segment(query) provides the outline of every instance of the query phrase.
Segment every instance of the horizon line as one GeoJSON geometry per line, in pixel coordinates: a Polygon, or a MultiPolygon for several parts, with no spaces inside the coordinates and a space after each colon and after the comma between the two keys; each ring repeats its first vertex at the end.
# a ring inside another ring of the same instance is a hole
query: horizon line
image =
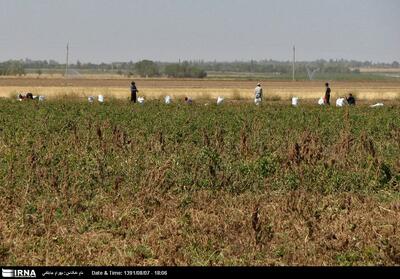
{"type": "MultiPolygon", "coordinates": [[[[238,63],[265,62],[269,62],[292,63],[292,60],[286,60],[272,59],[272,58],[240,60],[241,59],[233,60],[222,60],[188,59],[178,59],[178,61],[164,60],[156,60],[145,58],[141,58],[143,59],[126,61],[94,62],[91,61],[87,62],[83,62],[79,59],[72,63],[69,63],[70,65],[77,64],[77,62],[84,64],[106,64],[129,63],[137,63],[146,60],[151,61],[157,63],[170,63],[170,64],[187,62],[192,63],[238,63]]],[[[309,63],[322,61],[331,62],[342,62],[340,61],[349,62],[355,62],[377,64],[387,64],[400,63],[400,61],[394,60],[390,62],[367,60],[348,59],[342,58],[338,59],[338,58],[320,58],[312,60],[299,60],[295,63],[309,63]]],[[[66,64],[65,62],[61,62],[55,59],[43,59],[21,58],[8,58],[10,59],[0,61],[0,63],[3,63],[12,61],[25,62],[28,60],[32,62],[41,62],[46,61],[48,62],[53,61],[61,65],[66,64]]]]}

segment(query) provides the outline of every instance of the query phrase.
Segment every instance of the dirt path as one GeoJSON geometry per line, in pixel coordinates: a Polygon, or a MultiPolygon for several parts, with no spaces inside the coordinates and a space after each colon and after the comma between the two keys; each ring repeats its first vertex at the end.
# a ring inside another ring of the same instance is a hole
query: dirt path
{"type": "MultiPolygon", "coordinates": [[[[70,79],[66,80],[61,78],[43,78],[21,77],[0,77],[0,87],[8,86],[29,87],[120,87],[129,87],[131,79],[93,79],[89,78],[81,79],[70,79]]],[[[217,88],[254,88],[257,82],[255,81],[227,80],[220,80],[176,79],[135,79],[136,83],[139,87],[152,88],[217,88]]],[[[357,88],[396,89],[400,91],[400,82],[388,81],[366,81],[360,82],[340,81],[336,81],[331,83],[333,88],[357,88]]],[[[300,81],[296,82],[288,81],[269,81],[261,81],[264,87],[269,88],[286,88],[291,89],[295,88],[299,89],[304,87],[309,88],[324,88],[324,82],[318,81],[300,81]]]]}

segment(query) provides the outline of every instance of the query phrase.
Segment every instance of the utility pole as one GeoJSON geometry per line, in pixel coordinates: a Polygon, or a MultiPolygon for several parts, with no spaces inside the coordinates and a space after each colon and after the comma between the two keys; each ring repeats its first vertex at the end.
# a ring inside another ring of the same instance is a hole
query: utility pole
{"type": "Polygon", "coordinates": [[[295,80],[295,65],[296,57],[296,53],[295,44],[293,47],[293,69],[292,78],[294,82],[295,80]]]}
{"type": "Polygon", "coordinates": [[[66,66],[65,73],[65,77],[66,79],[68,74],[69,54],[69,42],[67,43],[66,52],[66,66]]]}

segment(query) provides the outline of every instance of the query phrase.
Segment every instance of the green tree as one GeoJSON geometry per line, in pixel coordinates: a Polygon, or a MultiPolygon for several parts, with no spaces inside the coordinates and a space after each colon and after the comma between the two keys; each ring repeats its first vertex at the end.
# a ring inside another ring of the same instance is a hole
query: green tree
{"type": "Polygon", "coordinates": [[[135,71],[142,77],[150,77],[159,76],[159,69],[157,65],[157,64],[150,60],[143,60],[141,61],[136,63],[134,69],[135,67],[135,71]]]}
{"type": "Polygon", "coordinates": [[[190,65],[186,60],[185,62],[178,64],[170,64],[166,66],[164,71],[165,73],[168,77],[181,78],[205,78],[207,75],[206,71],[203,70],[197,67],[190,65]]]}
{"type": "Polygon", "coordinates": [[[20,75],[25,75],[25,71],[23,63],[19,61],[13,60],[8,61],[3,63],[0,63],[0,75],[17,75],[22,76],[20,75]]]}

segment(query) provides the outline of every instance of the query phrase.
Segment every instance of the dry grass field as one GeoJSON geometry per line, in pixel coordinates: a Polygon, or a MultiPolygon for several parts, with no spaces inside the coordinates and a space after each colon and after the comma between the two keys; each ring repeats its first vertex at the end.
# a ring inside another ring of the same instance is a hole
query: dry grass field
{"type": "MultiPolygon", "coordinates": [[[[44,95],[49,98],[66,96],[75,97],[84,97],[101,94],[108,98],[126,99],[130,96],[129,87],[131,79],[115,78],[95,78],[73,79],[51,78],[14,77],[10,78],[0,78],[0,97],[15,97],[18,92],[31,92],[35,95],[44,95]]],[[[230,99],[252,99],[255,81],[222,80],[199,80],[187,79],[183,80],[169,79],[135,79],[141,95],[148,99],[157,99],[167,95],[177,98],[182,98],[187,95],[195,99],[209,99],[221,96],[230,99]]],[[[400,82],[394,81],[367,81],[363,82],[357,81],[336,81],[331,83],[333,98],[347,95],[351,92],[361,100],[398,100],[400,96],[400,82]]],[[[287,81],[262,81],[266,99],[273,99],[288,100],[294,96],[304,99],[317,99],[324,94],[324,82],[302,81],[297,82],[287,81]]]]}

